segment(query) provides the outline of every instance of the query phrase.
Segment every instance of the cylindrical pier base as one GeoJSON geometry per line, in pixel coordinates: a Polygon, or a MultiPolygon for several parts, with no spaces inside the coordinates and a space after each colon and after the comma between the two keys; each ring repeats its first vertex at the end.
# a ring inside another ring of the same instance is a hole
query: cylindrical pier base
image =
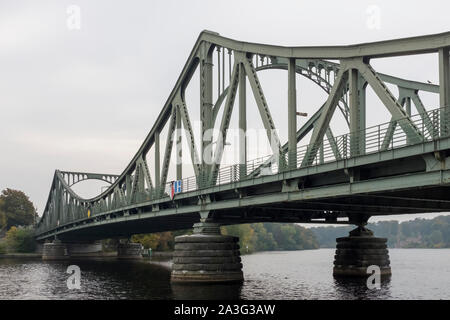
{"type": "Polygon", "coordinates": [[[175,283],[219,283],[242,282],[243,278],[242,266],[239,249],[238,238],[231,236],[225,236],[220,234],[220,229],[209,224],[204,223],[195,225],[194,229],[201,232],[193,235],[181,236],[175,238],[175,250],[173,256],[173,264],[172,268],[171,281],[175,283]]]}
{"type": "Polygon", "coordinates": [[[118,259],[142,259],[142,245],[139,243],[119,243],[117,249],[117,255],[118,259]]]}
{"type": "Polygon", "coordinates": [[[389,256],[387,246],[387,238],[376,238],[371,231],[363,227],[359,227],[351,232],[350,233],[349,237],[338,238],[337,241],[336,252],[334,264],[333,275],[337,277],[366,277],[370,275],[368,272],[368,267],[374,265],[380,268],[381,276],[390,276],[391,272],[389,256]]]}
{"type": "Polygon", "coordinates": [[[58,241],[54,241],[52,242],[44,243],[43,247],[42,256],[42,260],[61,260],[68,259],[69,257],[66,246],[65,244],[58,241]]]}

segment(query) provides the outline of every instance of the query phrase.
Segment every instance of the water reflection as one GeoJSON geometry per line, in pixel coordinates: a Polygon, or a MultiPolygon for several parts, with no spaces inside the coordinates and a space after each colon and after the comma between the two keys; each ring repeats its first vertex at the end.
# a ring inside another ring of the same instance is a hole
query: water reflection
{"type": "Polygon", "coordinates": [[[299,299],[450,299],[450,292],[447,283],[450,278],[450,249],[390,249],[393,277],[382,280],[381,289],[367,289],[366,279],[356,280],[332,278],[334,249],[315,250],[288,252],[269,252],[243,256],[244,274],[244,284],[226,285],[182,285],[170,283],[171,261],[153,259],[144,259],[140,261],[123,261],[112,258],[47,262],[36,259],[0,259],[0,299],[149,299],[188,299],[214,300],[219,299],[293,300],[299,299]],[[66,273],[67,267],[74,264],[81,268],[81,290],[71,290],[67,289],[67,280],[70,275],[66,273]]]}
{"type": "Polygon", "coordinates": [[[359,299],[363,300],[376,299],[387,299],[391,298],[390,288],[391,284],[391,277],[381,277],[380,289],[372,288],[371,290],[367,285],[367,278],[355,278],[335,277],[333,283],[336,293],[337,299],[359,299]]]}
{"type": "Polygon", "coordinates": [[[221,284],[206,285],[198,284],[172,284],[171,286],[174,299],[179,300],[238,300],[241,294],[242,284],[231,284],[227,285],[221,284]]]}

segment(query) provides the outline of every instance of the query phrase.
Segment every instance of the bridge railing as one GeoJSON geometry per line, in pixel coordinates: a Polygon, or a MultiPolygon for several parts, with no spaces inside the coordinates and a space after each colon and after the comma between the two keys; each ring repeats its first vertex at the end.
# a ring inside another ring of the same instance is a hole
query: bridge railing
{"type": "MultiPolygon", "coordinates": [[[[401,121],[407,118],[393,121],[370,127],[360,131],[341,135],[336,137],[331,141],[325,139],[314,155],[313,161],[304,161],[308,153],[309,145],[298,146],[295,158],[286,153],[282,154],[277,157],[271,155],[251,160],[243,164],[237,164],[220,168],[214,180],[209,177],[198,178],[194,176],[188,177],[182,180],[182,193],[205,189],[217,185],[223,185],[254,178],[252,173],[259,172],[255,177],[275,174],[304,167],[308,167],[363,155],[376,153],[434,140],[447,136],[450,128],[448,117],[440,117],[449,110],[441,108],[429,111],[423,114],[417,114],[409,117],[408,124],[414,126],[415,138],[409,137],[400,126],[401,121]]],[[[55,222],[56,217],[45,225],[41,224],[38,230],[40,232],[51,226],[58,226],[67,222],[82,220],[88,217],[92,217],[107,211],[116,211],[130,204],[125,198],[119,198],[104,200],[91,204],[84,202],[71,203],[65,207],[66,214],[62,214],[63,220],[55,222]]],[[[137,194],[131,204],[136,204],[151,200],[164,199],[171,195],[171,183],[167,183],[162,189],[148,189],[142,194],[137,194]]],[[[60,204],[51,202],[50,207],[60,204]]]]}
{"type": "MultiPolygon", "coordinates": [[[[182,179],[182,193],[208,188],[217,185],[223,185],[253,178],[252,173],[258,170],[258,176],[266,176],[297,169],[301,167],[313,166],[362,155],[380,152],[407,146],[418,142],[411,139],[407,136],[398,123],[404,119],[397,120],[366,128],[357,132],[345,134],[335,137],[332,142],[325,138],[311,161],[304,161],[308,153],[309,145],[298,146],[295,158],[286,153],[275,156],[269,155],[248,161],[244,164],[237,164],[223,167],[218,170],[217,176],[213,179],[207,176],[199,177],[192,176],[182,179]]],[[[411,121],[415,126],[421,137],[421,142],[429,141],[441,137],[441,126],[450,127],[450,124],[441,124],[441,117],[442,109],[435,109],[422,114],[417,114],[410,117],[411,121]]],[[[151,196],[143,196],[136,199],[136,202],[152,199],[160,199],[170,196],[172,186],[170,182],[163,187],[162,192],[154,189],[150,192],[151,196]]],[[[91,209],[94,215],[101,212],[104,208],[100,205],[91,209]]]]}
{"type": "MultiPolygon", "coordinates": [[[[412,144],[417,143],[408,137],[399,124],[397,124],[405,118],[366,128],[357,132],[345,134],[335,137],[333,142],[325,139],[312,160],[307,166],[312,166],[344,159],[348,159],[357,156],[389,150],[407,146],[412,144]],[[362,141],[358,140],[363,137],[362,141]]],[[[244,164],[239,164],[223,167],[219,169],[215,180],[210,177],[203,177],[201,182],[195,177],[184,178],[182,184],[183,187],[182,192],[187,192],[219,185],[227,184],[247,179],[255,170],[259,170],[259,176],[270,175],[290,170],[294,170],[304,165],[304,159],[307,154],[309,145],[298,146],[294,164],[289,158],[289,154],[285,153],[275,157],[271,155],[251,160],[244,164]]],[[[421,142],[431,141],[441,136],[441,125],[449,126],[450,124],[440,124],[440,117],[442,109],[435,109],[422,114],[416,114],[410,117],[411,121],[415,126],[421,137],[421,142]]],[[[166,188],[166,190],[170,190],[170,182],[166,188]]]]}
{"type": "MultiPolygon", "coordinates": [[[[406,118],[401,119],[366,128],[357,132],[337,136],[332,143],[326,139],[322,144],[310,165],[316,165],[341,159],[348,159],[352,157],[384,151],[403,147],[417,143],[429,141],[441,137],[441,125],[448,127],[449,124],[440,124],[442,109],[435,109],[422,114],[417,114],[410,117],[411,121],[415,126],[420,135],[420,141],[416,142],[406,134],[398,123],[406,118]],[[359,141],[358,137],[363,137],[363,141],[359,141]]],[[[309,146],[300,146],[297,151],[297,168],[301,166],[309,146]]]]}

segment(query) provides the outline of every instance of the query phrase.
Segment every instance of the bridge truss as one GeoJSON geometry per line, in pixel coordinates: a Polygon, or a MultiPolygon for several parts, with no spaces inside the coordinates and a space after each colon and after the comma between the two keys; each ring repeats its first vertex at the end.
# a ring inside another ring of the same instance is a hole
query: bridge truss
{"type": "Polygon", "coordinates": [[[447,154],[450,148],[450,72],[449,61],[450,33],[348,46],[320,47],[287,47],[241,42],[223,37],[216,33],[204,31],[200,35],[169,97],[145,141],[121,175],[96,174],[56,171],[43,215],[35,228],[39,240],[55,237],[100,239],[106,237],[189,228],[202,217],[209,217],[223,224],[258,222],[355,223],[374,215],[438,212],[450,209],[446,194],[449,177],[447,154]],[[247,159],[247,139],[244,133],[239,138],[239,164],[222,166],[225,142],[235,104],[238,109],[240,132],[247,132],[247,90],[252,93],[273,153],[262,159],[247,159]],[[438,52],[440,85],[407,80],[376,72],[370,63],[371,59],[438,52]],[[281,112],[286,115],[289,141],[281,142],[258,74],[261,70],[287,70],[288,104],[281,112]],[[298,131],[296,80],[298,74],[318,85],[329,96],[325,102],[298,131]],[[171,199],[168,177],[172,153],[182,155],[182,139],[186,140],[194,176],[184,177],[180,156],[175,165],[176,179],[182,181],[182,193],[171,199]],[[391,122],[372,127],[366,126],[366,89],[369,85],[391,116],[391,122]],[[110,184],[109,188],[93,199],[83,199],[72,190],[75,183],[91,179],[102,180],[110,184]],[[197,69],[200,75],[200,106],[188,106],[185,93],[197,69]],[[334,136],[329,123],[336,111],[341,112],[349,128],[347,135],[334,136]],[[199,147],[195,139],[190,115],[192,107],[200,109],[201,135],[199,147]],[[440,108],[427,110],[420,97],[422,92],[434,93],[440,96],[440,108]],[[149,150],[154,150],[155,162],[152,175],[147,161],[149,150]],[[165,148],[161,150],[160,133],[167,129],[165,148]],[[386,83],[396,85],[400,96],[395,97],[386,83]],[[213,142],[212,128],[219,131],[218,139],[213,142]],[[411,109],[413,103],[418,113],[413,115],[411,109]],[[304,139],[309,133],[311,137],[307,143],[304,139]]]}

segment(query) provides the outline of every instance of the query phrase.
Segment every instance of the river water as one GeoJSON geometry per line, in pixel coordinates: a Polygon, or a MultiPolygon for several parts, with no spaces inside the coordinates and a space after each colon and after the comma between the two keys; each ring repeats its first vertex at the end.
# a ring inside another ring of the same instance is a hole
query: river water
{"type": "Polygon", "coordinates": [[[44,262],[38,259],[0,259],[0,299],[254,299],[283,300],[308,299],[450,299],[450,249],[390,249],[391,266],[393,274],[389,280],[382,283],[381,289],[367,289],[365,282],[337,281],[332,277],[332,271],[334,252],[333,249],[285,252],[267,252],[242,256],[245,280],[242,285],[170,285],[170,270],[171,262],[146,259],[139,261],[119,261],[114,258],[105,258],[92,260],[57,262],[44,262]],[[67,286],[69,276],[66,272],[69,265],[78,265],[81,270],[81,288],[69,290],[67,286]]]}

